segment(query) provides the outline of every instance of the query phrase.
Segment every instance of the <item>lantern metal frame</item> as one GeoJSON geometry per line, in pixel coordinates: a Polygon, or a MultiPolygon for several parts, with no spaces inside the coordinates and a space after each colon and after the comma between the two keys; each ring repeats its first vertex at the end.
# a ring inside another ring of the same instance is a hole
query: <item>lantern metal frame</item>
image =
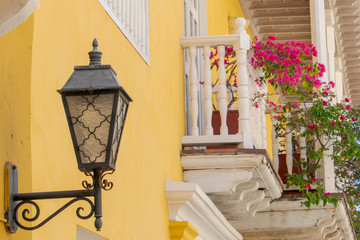
{"type": "MultiPolygon", "coordinates": [[[[71,118],[69,114],[69,107],[65,98],[72,95],[91,95],[99,93],[114,93],[114,99],[117,100],[111,111],[111,121],[109,133],[107,147],[113,138],[114,130],[114,121],[116,121],[117,103],[118,105],[120,96],[124,102],[125,100],[126,108],[123,118],[122,128],[117,145],[116,155],[117,156],[129,104],[132,100],[117,80],[115,72],[110,65],[101,65],[101,53],[97,48],[98,44],[96,39],[93,40],[93,50],[89,52],[90,62],[90,66],[78,66],[74,67],[74,74],[76,71],[89,70],[93,71],[100,70],[110,70],[116,82],[114,87],[102,87],[100,83],[95,83],[96,87],[82,88],[66,89],[67,84],[71,81],[71,77],[62,89],[57,91],[62,95],[63,101],[76,155],[79,170],[84,172],[86,176],[90,176],[93,180],[89,182],[86,180],[82,181],[82,185],[85,189],[81,190],[23,193],[18,193],[18,173],[16,165],[9,162],[5,163],[5,219],[8,221],[4,224],[8,232],[15,233],[19,227],[26,230],[34,230],[41,227],[75,202],[82,201],[88,204],[90,209],[88,214],[83,215],[84,207],[78,207],[76,211],[77,217],[81,219],[88,219],[93,216],[95,217],[94,225],[97,231],[100,231],[102,224],[102,190],[109,190],[113,187],[113,183],[105,179],[105,176],[114,172],[116,161],[115,157],[113,165],[109,165],[104,167],[104,163],[93,163],[82,166],[76,144],[76,136],[74,130],[71,126],[71,118]],[[38,224],[28,227],[19,222],[18,213],[20,210],[23,221],[31,223],[37,220],[40,215],[40,208],[35,200],[54,199],[61,199],[64,198],[73,198],[38,224]],[[30,216],[30,209],[35,208],[35,213],[30,216]],[[28,204],[34,208],[26,208],[22,206],[28,204]]],[[[109,162],[111,152],[107,148],[108,162],[109,162]]]]}

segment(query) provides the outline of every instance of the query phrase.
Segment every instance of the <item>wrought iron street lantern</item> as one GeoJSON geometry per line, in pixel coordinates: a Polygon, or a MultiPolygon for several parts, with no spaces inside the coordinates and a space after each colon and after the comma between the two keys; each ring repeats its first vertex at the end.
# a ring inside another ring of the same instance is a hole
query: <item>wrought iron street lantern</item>
{"type": "Polygon", "coordinates": [[[40,227],[73,203],[81,200],[87,202],[90,206],[90,213],[85,216],[80,214],[81,207],[75,212],[80,219],[87,219],[94,215],[96,219],[95,224],[96,229],[100,231],[102,224],[102,214],[101,189],[110,190],[114,184],[104,179],[105,175],[113,173],[115,166],[122,133],[129,104],[132,100],[122,87],[117,78],[115,72],[110,65],[101,65],[101,53],[97,48],[99,43],[94,38],[93,45],[93,50],[89,52],[90,64],[86,66],[75,66],[74,71],[62,89],[58,90],[62,97],[66,115],[71,135],[79,170],[92,177],[92,184],[85,181],[81,182],[85,190],[80,190],[33,193],[17,193],[17,170],[15,165],[7,162],[5,170],[5,191],[7,195],[6,200],[6,212],[5,217],[7,221],[6,226],[8,231],[14,233],[18,227],[28,230],[33,230],[40,227]],[[33,200],[40,199],[52,199],[55,198],[74,198],[36,226],[28,227],[21,224],[18,219],[18,211],[21,206],[29,204],[35,207],[36,212],[34,217],[26,217],[30,210],[24,209],[21,214],[24,221],[32,222],[39,218],[40,208],[33,200]],[[87,197],[95,197],[93,202],[87,197]]]}
{"type": "Polygon", "coordinates": [[[101,53],[97,48],[98,44],[95,38],[93,45],[94,49],[89,53],[90,61],[90,66],[76,66],[73,73],[62,89],[58,91],[62,96],[63,101],[76,155],[79,169],[85,172],[90,172],[94,169],[105,170],[115,170],[116,158],[129,102],[132,101],[117,79],[115,72],[110,65],[101,65],[101,53]]]}

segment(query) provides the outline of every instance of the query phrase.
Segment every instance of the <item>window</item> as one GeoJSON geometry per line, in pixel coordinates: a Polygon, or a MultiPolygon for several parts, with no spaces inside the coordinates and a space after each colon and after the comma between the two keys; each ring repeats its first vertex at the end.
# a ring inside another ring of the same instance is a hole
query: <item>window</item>
{"type": "Polygon", "coordinates": [[[118,26],[125,36],[130,42],[142,57],[147,64],[150,65],[149,35],[149,9],[148,0],[98,0],[102,5],[106,11],[113,20],[118,26]]]}
{"type": "MultiPolygon", "coordinates": [[[[184,0],[184,37],[189,37],[206,36],[207,32],[206,30],[207,26],[206,21],[206,0],[184,0]]],[[[187,135],[191,135],[191,128],[190,101],[190,93],[189,70],[190,60],[188,50],[185,50],[185,102],[186,120],[186,127],[187,135]]],[[[204,104],[203,103],[203,90],[202,86],[199,86],[199,91],[200,99],[198,108],[199,110],[199,130],[201,134],[204,134],[206,122],[204,109],[203,108],[204,104]]],[[[196,64],[198,72],[198,79],[202,79],[202,72],[201,70],[203,66],[201,64],[200,57],[202,54],[201,50],[197,50],[196,64]]]]}

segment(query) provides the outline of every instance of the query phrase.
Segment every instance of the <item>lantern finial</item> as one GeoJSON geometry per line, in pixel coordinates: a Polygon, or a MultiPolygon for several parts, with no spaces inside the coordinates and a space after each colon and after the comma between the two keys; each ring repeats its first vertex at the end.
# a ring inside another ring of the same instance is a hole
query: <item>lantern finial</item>
{"type": "Polygon", "coordinates": [[[92,47],[93,45],[93,50],[88,53],[89,55],[90,61],[89,65],[101,65],[101,58],[102,52],[97,49],[98,45],[98,42],[96,38],[93,40],[92,47]]]}

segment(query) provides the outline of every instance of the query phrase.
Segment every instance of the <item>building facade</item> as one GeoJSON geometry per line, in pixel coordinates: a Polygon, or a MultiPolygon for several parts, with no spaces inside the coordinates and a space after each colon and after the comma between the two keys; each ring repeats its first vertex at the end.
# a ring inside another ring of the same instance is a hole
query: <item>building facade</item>
{"type": "MultiPolygon", "coordinates": [[[[342,80],[347,66],[341,51],[348,46],[334,44],[339,41],[336,34],[341,6],[335,1],[298,1],[293,6],[290,1],[284,1],[285,10],[278,6],[283,1],[217,0],[194,0],[172,1],[148,0],[85,0],[23,1],[17,0],[18,7],[7,4],[0,19],[0,102],[1,122],[0,167],[9,161],[17,165],[19,176],[19,192],[37,192],[82,189],[81,182],[88,178],[77,169],[76,160],[60,96],[57,92],[69,78],[75,66],[89,64],[88,52],[92,49],[91,43],[94,38],[98,39],[103,64],[111,64],[120,82],[134,101],[130,105],[119,151],[116,170],[107,180],[114,183],[113,190],[103,193],[103,229],[96,233],[92,220],[79,220],[74,212],[79,205],[70,207],[42,227],[34,231],[19,230],[14,234],[6,232],[5,228],[0,228],[0,239],[134,239],[185,239],[281,239],[281,235],[295,239],[355,239],[345,203],[336,209],[328,207],[314,210],[310,213],[300,207],[300,201],[283,197],[284,188],[274,166],[270,117],[265,115],[265,108],[259,113],[249,109],[248,98],[240,99],[238,106],[240,114],[250,115],[241,122],[242,130],[238,135],[212,136],[206,134],[206,105],[199,99],[207,94],[204,86],[197,85],[208,75],[202,69],[208,65],[201,60],[207,46],[232,46],[247,58],[251,37],[278,34],[297,40],[312,41],[320,48],[319,61],[323,61],[330,70],[327,77],[340,83],[339,95],[351,96],[346,92],[352,82],[342,80]],[[288,13],[287,18],[296,22],[276,30],[276,17],[281,11],[288,13]],[[204,150],[204,145],[237,144],[236,153],[224,149],[204,150]],[[293,8],[298,15],[305,15],[305,22],[297,35],[290,29],[303,20],[293,17],[293,8]],[[270,23],[273,27],[267,30],[262,28],[261,21],[270,23]],[[232,202],[239,197],[241,202],[232,202]],[[195,124],[200,129],[196,133],[195,124]],[[259,117],[253,122],[253,116],[259,117]],[[285,205],[285,212],[280,212],[285,205]]],[[[41,212],[40,219],[47,217],[68,201],[63,199],[39,201],[41,212]]],[[[245,74],[249,75],[246,61],[238,60],[245,74]]],[[[7,222],[4,209],[0,207],[0,222],[7,222]]],[[[330,188],[335,179],[323,177],[330,188]]],[[[4,195],[4,184],[0,184],[0,196],[4,195]]],[[[4,199],[0,197],[0,206],[4,206],[4,199]]],[[[4,173],[0,170],[0,179],[4,179],[4,173]]]]}

